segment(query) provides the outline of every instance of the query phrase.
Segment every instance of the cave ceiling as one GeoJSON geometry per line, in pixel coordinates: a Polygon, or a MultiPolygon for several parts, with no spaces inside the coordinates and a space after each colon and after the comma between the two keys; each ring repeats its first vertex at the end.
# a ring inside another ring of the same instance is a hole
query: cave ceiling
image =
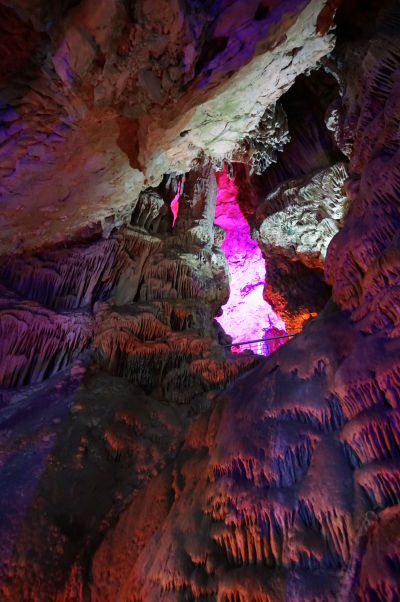
{"type": "MultiPolygon", "coordinates": [[[[334,48],[334,38],[324,0],[271,2],[248,1],[180,2],[176,0],[129,2],[87,0],[83,2],[5,2],[1,4],[3,54],[2,135],[0,250],[4,252],[11,249],[24,250],[64,240],[88,228],[105,229],[106,219],[118,226],[127,221],[132,205],[144,188],[158,185],[165,173],[185,173],[199,155],[210,156],[217,164],[232,158],[246,135],[255,130],[265,113],[293,83],[297,75],[310,69],[334,48]]],[[[269,119],[269,145],[274,149],[274,113],[269,119]]]]}

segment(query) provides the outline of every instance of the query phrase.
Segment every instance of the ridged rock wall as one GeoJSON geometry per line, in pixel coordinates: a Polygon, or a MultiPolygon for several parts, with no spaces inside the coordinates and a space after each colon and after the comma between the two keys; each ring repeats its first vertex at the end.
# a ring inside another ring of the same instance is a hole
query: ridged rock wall
{"type": "Polygon", "coordinates": [[[11,162],[5,168],[8,199],[4,207],[4,229],[14,242],[35,252],[2,256],[0,300],[0,484],[0,596],[12,602],[138,602],[194,600],[221,602],[385,602],[400,599],[400,383],[398,329],[399,122],[400,16],[397,3],[353,3],[355,42],[348,30],[349,4],[339,11],[338,48],[321,69],[298,85],[323,101],[298,124],[297,92],[275,107],[275,100],[296,76],[331,48],[330,27],[337,3],[221,3],[213,14],[213,4],[160,3],[159,13],[150,3],[84,2],[67,12],[73,3],[57,3],[48,14],[40,2],[17,1],[19,18],[8,8],[2,29],[16,28],[15,61],[5,67],[5,79],[16,76],[22,88],[8,88],[4,150],[11,162]],[[162,177],[167,165],[182,172],[202,147],[214,154],[213,162],[243,160],[247,165],[235,168],[243,210],[268,255],[271,299],[290,317],[320,310],[330,292],[321,279],[323,264],[334,298],[298,336],[265,360],[250,355],[230,356],[222,346],[230,341],[212,320],[228,296],[227,266],[220,248],[223,233],[213,226],[216,186],[212,163],[198,161],[180,184],[179,212],[174,229],[169,205],[179,186],[175,177],[162,177]],[[158,81],[162,70],[177,81],[192,81],[171,118],[153,107],[171,103],[174,86],[158,81]],[[51,135],[61,113],[63,126],[73,131],[57,157],[51,135]],[[243,95],[255,110],[238,115],[237,128],[229,125],[243,95]],[[26,80],[32,62],[41,65],[39,77],[26,80]],[[256,49],[241,45],[240,31],[246,40],[261,39],[256,49]],[[139,125],[134,100],[148,112],[139,125]],[[300,234],[284,231],[288,215],[300,234]],[[262,41],[263,23],[272,27],[271,37],[262,41]],[[211,41],[206,50],[190,43],[196,39],[211,41]],[[225,74],[223,65],[234,70],[246,64],[241,74],[225,74]],[[139,127],[145,146],[132,144],[139,127]],[[267,65],[275,64],[279,79],[274,82],[267,65]],[[140,168],[150,160],[147,183],[140,168]],[[34,119],[44,119],[49,128],[42,131],[34,119]],[[152,155],[156,138],[164,148],[152,155]],[[12,238],[25,219],[28,227],[12,238]],[[22,178],[16,187],[15,168],[22,178]],[[61,156],[65,170],[58,176],[61,156]],[[136,181],[127,186],[126,173],[136,181]]]}
{"type": "Polygon", "coordinates": [[[344,189],[344,183],[347,177],[347,158],[340,149],[332,131],[332,105],[336,105],[340,90],[337,79],[331,73],[332,67],[327,59],[325,65],[308,76],[300,76],[290,90],[281,98],[275,126],[278,132],[285,126],[287,134],[283,146],[275,145],[279,149],[261,171],[242,165],[234,165],[239,191],[239,203],[252,228],[252,235],[257,241],[266,259],[267,276],[265,283],[264,297],[285,322],[291,332],[297,332],[308,318],[314,316],[323,308],[332,293],[324,280],[324,266],[327,248],[332,239],[342,226],[348,210],[349,200],[344,189]]]}
{"type": "Polygon", "coordinates": [[[334,301],[296,337],[219,397],[213,409],[192,425],[177,461],[157,479],[123,513],[98,550],[93,563],[93,600],[157,600],[280,601],[321,600],[394,601],[400,597],[400,453],[398,432],[400,388],[397,295],[397,245],[398,200],[399,96],[398,82],[400,63],[397,5],[380,11],[374,36],[356,51],[346,48],[348,70],[344,69],[337,137],[350,154],[348,189],[352,203],[343,228],[328,247],[326,270],[333,288],[334,301]],[[150,498],[157,500],[154,513],[148,510],[150,498]]]}
{"type": "Polygon", "coordinates": [[[166,467],[178,452],[190,422],[209,407],[217,392],[260,361],[258,357],[232,355],[220,343],[230,342],[213,318],[229,294],[227,266],[223,252],[215,245],[213,224],[217,187],[212,165],[198,165],[196,172],[188,175],[181,189],[180,210],[174,231],[169,203],[178,185],[167,178],[164,186],[143,192],[131,216],[132,225],[111,232],[107,240],[96,235],[67,246],[53,247],[36,254],[4,257],[1,263],[0,346],[1,406],[0,477],[5,493],[1,503],[0,590],[2,599],[31,600],[82,599],[92,555],[107,529],[137,490],[166,467]]]}

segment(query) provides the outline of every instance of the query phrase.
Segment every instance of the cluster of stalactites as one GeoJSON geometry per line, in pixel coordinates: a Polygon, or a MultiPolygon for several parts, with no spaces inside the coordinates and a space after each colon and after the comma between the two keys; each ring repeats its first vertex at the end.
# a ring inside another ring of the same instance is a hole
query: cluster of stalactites
{"type": "MultiPolygon", "coordinates": [[[[176,600],[182,593],[196,600],[207,597],[217,601],[346,600],[395,600],[399,599],[400,535],[400,386],[398,325],[398,237],[400,181],[398,127],[399,123],[398,82],[400,52],[398,46],[399,11],[396,6],[382,12],[376,35],[363,49],[363,58],[347,68],[358,77],[342,81],[342,106],[336,138],[350,160],[346,191],[353,203],[346,217],[344,203],[339,216],[329,204],[324,207],[339,224],[345,216],[344,226],[329,245],[326,269],[338,307],[331,304],[292,341],[277,351],[257,372],[243,377],[221,397],[213,409],[193,425],[170,476],[157,485],[164,500],[173,490],[173,498],[160,521],[154,519],[153,528],[142,548],[126,546],[131,572],[123,577],[126,588],[136,589],[138,600],[176,600]]],[[[97,582],[117,596],[120,586],[115,576],[107,574],[107,561],[118,553],[112,541],[123,541],[126,523],[134,524],[133,535],[140,533],[140,524],[132,523],[136,506],[132,505],[96,557],[93,566],[97,582]]],[[[340,164],[316,174],[316,181],[328,183],[335,197],[345,198],[341,187],[347,170],[340,164]]],[[[277,210],[291,208],[284,194],[276,196],[277,210]]],[[[310,202],[312,188],[301,192],[303,203],[310,202]]],[[[142,492],[141,503],[145,503],[147,492],[142,492]]]]}

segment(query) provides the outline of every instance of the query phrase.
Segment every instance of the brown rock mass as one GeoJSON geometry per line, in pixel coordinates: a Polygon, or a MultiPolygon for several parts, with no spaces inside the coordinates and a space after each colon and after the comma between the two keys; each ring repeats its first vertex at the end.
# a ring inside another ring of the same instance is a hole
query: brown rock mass
{"type": "Polygon", "coordinates": [[[250,0],[137,0],[58,0],[0,0],[1,165],[0,277],[0,599],[13,602],[394,602],[400,599],[400,18],[398,1],[250,0]],[[225,231],[214,223],[218,187],[216,169],[235,176],[237,202],[265,259],[264,297],[290,330],[302,331],[268,356],[231,352],[231,336],[216,321],[228,299],[231,275],[222,247],[225,231]]]}

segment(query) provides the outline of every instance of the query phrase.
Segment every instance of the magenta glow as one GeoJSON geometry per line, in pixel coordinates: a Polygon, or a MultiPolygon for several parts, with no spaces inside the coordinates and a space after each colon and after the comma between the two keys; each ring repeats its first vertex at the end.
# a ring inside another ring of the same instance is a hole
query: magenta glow
{"type": "MultiPolygon", "coordinates": [[[[230,275],[230,296],[228,302],[223,308],[223,314],[217,319],[227,334],[232,336],[233,342],[248,341],[262,338],[268,335],[269,331],[286,331],[284,322],[278,317],[263,297],[263,291],[266,274],[265,263],[260,249],[256,242],[251,239],[249,226],[240,209],[236,200],[237,190],[234,180],[230,180],[225,170],[218,177],[218,190],[215,223],[224,228],[226,235],[222,248],[225,253],[229,267],[230,275]]],[[[257,353],[263,353],[261,343],[257,353]]]]}
{"type": "Polygon", "coordinates": [[[173,222],[172,226],[174,227],[178,215],[179,209],[179,202],[181,185],[180,181],[178,181],[177,190],[177,192],[171,203],[170,207],[173,214],[173,222]]]}

